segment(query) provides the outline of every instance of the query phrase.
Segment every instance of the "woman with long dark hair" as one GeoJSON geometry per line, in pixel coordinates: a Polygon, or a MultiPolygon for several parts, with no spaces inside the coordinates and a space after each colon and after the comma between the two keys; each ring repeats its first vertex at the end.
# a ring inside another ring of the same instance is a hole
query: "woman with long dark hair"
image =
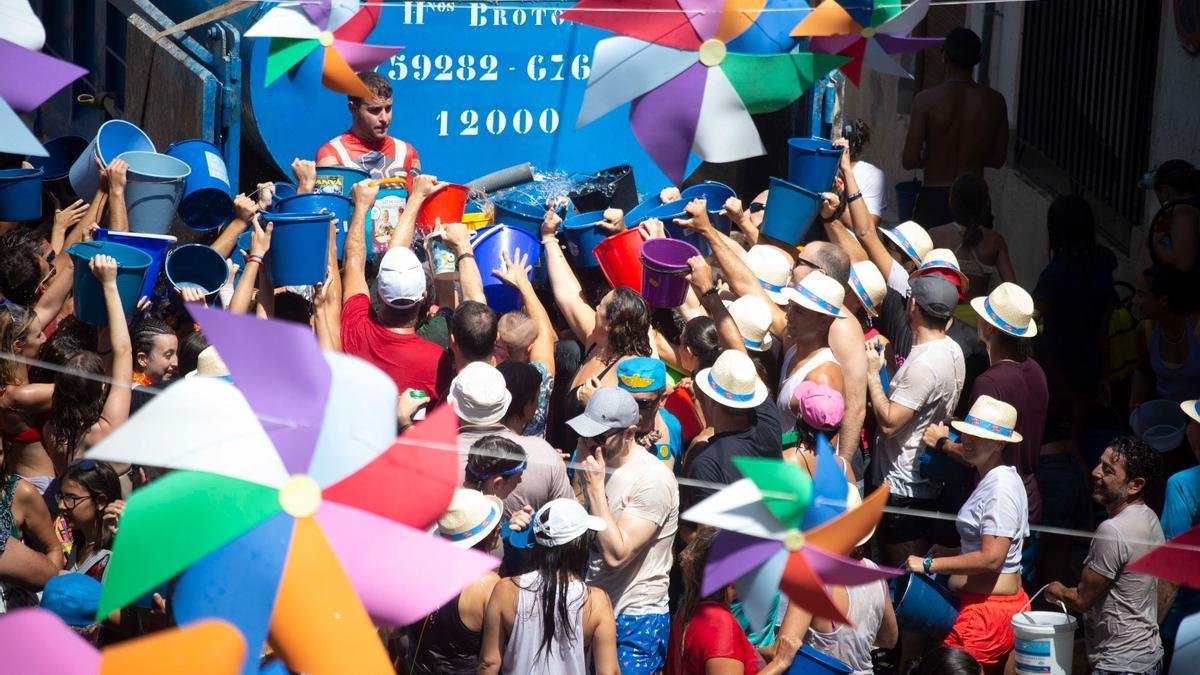
{"type": "Polygon", "coordinates": [[[116,472],[108,463],[86,459],[71,465],[62,476],[58,497],[58,505],[70,528],[70,541],[68,546],[66,566],[68,570],[83,573],[101,581],[111,553],[110,549],[122,505],[120,483],[116,472]]]}
{"type": "Polygon", "coordinates": [[[707,527],[699,530],[682,553],[680,559],[684,588],[679,608],[675,615],[670,636],[666,671],[667,675],[739,675],[743,673],[769,675],[787,672],[800,643],[792,636],[782,636],[776,645],[775,656],[762,670],[758,670],[758,655],[739,625],[729,607],[734,595],[733,585],[729,584],[705,597],[700,595],[704,572],[712,545],[720,530],[707,527]]]}
{"type": "Polygon", "coordinates": [[[116,284],[117,263],[112,257],[100,255],[90,261],[91,272],[101,281],[108,317],[108,335],[111,352],[111,371],[106,374],[104,360],[98,352],[84,351],[72,356],[66,363],[66,371],[56,374],[49,420],[44,429],[45,442],[58,474],[87,449],[99,442],[128,418],[131,397],[133,357],[130,335],[116,284]],[[112,382],[111,386],[105,384],[106,375],[112,382]]]}
{"type": "MultiPolygon", "coordinates": [[[[988,186],[982,177],[974,174],[964,174],[956,179],[951,188],[950,203],[955,221],[929,229],[929,234],[935,248],[946,248],[953,251],[963,272],[969,279],[969,293],[967,299],[984,296],[999,282],[1017,282],[1005,238],[993,230],[994,219],[988,186]]],[[[973,318],[967,322],[974,324],[973,318]]]]}
{"type": "Polygon", "coordinates": [[[581,575],[588,562],[594,532],[604,528],[604,522],[588,514],[574,499],[556,499],[544,505],[534,516],[534,539],[536,544],[531,559],[532,571],[518,577],[506,578],[496,585],[486,610],[479,674],[516,673],[523,675],[582,675],[588,672],[588,652],[596,675],[614,675],[618,673],[615,621],[609,597],[601,589],[586,587],[581,575]]]}

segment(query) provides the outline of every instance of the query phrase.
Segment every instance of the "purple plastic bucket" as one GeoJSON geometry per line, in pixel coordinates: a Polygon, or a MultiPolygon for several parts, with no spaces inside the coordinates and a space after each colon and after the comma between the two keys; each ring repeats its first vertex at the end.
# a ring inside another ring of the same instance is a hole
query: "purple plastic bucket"
{"type": "Polygon", "coordinates": [[[641,248],[641,258],[643,263],[642,296],[649,305],[659,308],[675,308],[684,303],[689,283],[684,276],[691,270],[687,262],[689,258],[700,255],[699,250],[687,242],[673,239],[656,238],[646,241],[641,248]]]}

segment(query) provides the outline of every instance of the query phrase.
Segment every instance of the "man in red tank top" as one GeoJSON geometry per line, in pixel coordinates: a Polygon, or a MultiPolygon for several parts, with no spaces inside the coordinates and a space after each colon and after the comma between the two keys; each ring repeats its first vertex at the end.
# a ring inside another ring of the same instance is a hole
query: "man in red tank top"
{"type": "Polygon", "coordinates": [[[317,165],[354,167],[366,171],[374,178],[405,178],[410,190],[413,175],[420,172],[420,163],[417,151],[412,145],[388,135],[392,114],[392,89],[386,78],[372,71],[358,72],[358,77],[374,96],[368,100],[351,96],[348,100],[348,108],[353,122],[349,130],[321,146],[317,154],[317,165]]]}

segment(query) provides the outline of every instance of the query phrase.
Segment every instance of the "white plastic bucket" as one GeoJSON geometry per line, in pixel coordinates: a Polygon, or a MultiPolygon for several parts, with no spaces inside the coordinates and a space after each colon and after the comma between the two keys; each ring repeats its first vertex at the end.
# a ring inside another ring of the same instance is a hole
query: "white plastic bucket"
{"type": "MultiPolygon", "coordinates": [[[[1010,619],[1015,636],[1016,672],[1021,675],[1070,675],[1072,671],[1074,640],[1077,622],[1060,602],[1063,611],[1020,611],[1010,619]]],[[[1033,602],[1031,598],[1023,610],[1033,602]]]]}

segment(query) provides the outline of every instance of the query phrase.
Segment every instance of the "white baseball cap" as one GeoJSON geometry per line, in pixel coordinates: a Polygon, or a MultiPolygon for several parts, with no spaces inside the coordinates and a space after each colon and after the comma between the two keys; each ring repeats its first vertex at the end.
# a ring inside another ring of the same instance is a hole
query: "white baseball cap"
{"type": "Polygon", "coordinates": [[[410,248],[397,246],[389,249],[380,262],[377,292],[380,300],[391,307],[406,307],[425,299],[427,282],[425,269],[410,248]]]}
{"type": "Polygon", "coordinates": [[[447,399],[459,418],[470,424],[481,425],[495,424],[504,418],[512,398],[503,376],[498,369],[483,361],[476,361],[465,366],[452,381],[447,399]]]}
{"type": "Polygon", "coordinates": [[[533,519],[534,537],[535,543],[542,546],[559,546],[573,541],[587,531],[601,531],[607,528],[602,519],[588,514],[582,505],[574,498],[559,498],[546,503],[536,512],[533,519]]]}

